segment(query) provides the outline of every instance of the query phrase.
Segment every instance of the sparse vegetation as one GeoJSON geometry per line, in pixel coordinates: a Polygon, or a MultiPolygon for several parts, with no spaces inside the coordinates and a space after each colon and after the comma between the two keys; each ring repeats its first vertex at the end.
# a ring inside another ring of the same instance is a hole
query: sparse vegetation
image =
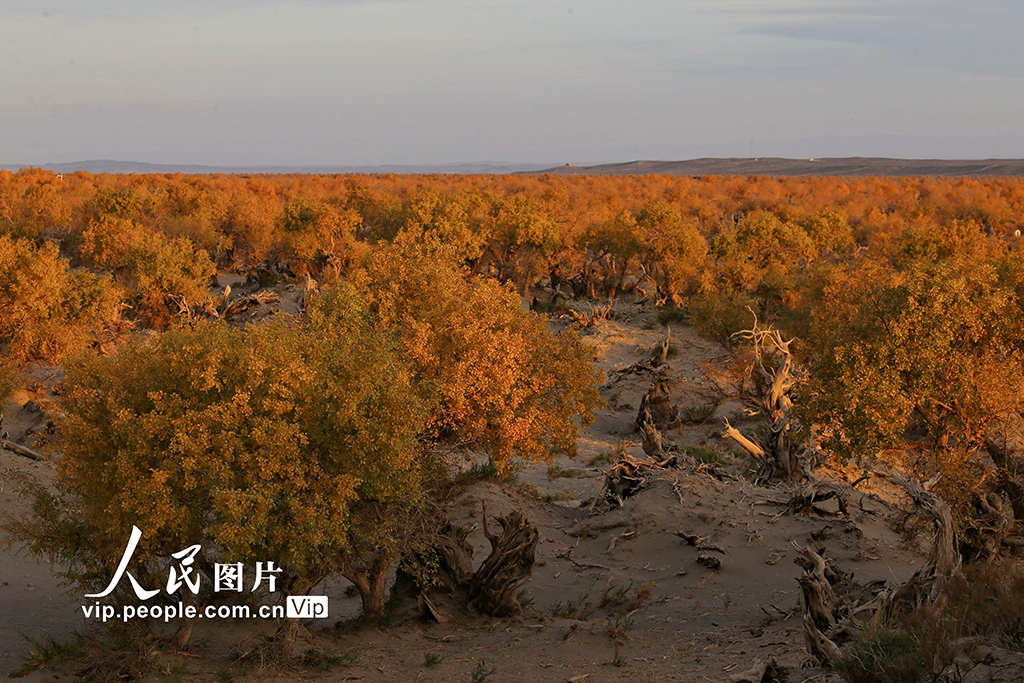
{"type": "Polygon", "coordinates": [[[595,609],[590,600],[589,595],[583,594],[573,600],[558,601],[552,608],[552,616],[559,618],[572,619],[580,621],[586,621],[593,617],[595,609]]]}
{"type": "Polygon", "coordinates": [[[696,459],[699,463],[708,464],[720,464],[722,461],[722,454],[718,451],[714,449],[700,446],[688,446],[685,450],[686,454],[696,459]]]}
{"type": "Polygon", "coordinates": [[[547,476],[549,480],[552,480],[560,478],[581,478],[587,476],[586,472],[577,468],[565,468],[553,463],[548,465],[547,472],[547,476]]]}
{"type": "Polygon", "coordinates": [[[520,589],[515,596],[517,602],[524,611],[530,609],[534,603],[534,598],[530,596],[526,589],[520,589]]]}
{"type": "Polygon", "coordinates": [[[477,664],[471,675],[470,683],[487,683],[492,675],[497,672],[496,667],[490,667],[485,659],[481,659],[477,664]]]}

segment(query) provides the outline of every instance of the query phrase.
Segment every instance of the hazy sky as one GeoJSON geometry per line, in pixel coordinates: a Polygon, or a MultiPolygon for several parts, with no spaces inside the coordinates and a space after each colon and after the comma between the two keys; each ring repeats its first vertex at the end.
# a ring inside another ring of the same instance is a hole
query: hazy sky
{"type": "Polygon", "coordinates": [[[1024,157],[1024,4],[1016,0],[592,0],[160,0],[3,0],[0,23],[0,162],[37,164],[103,158],[169,163],[321,165],[498,162],[595,162],[749,155],[752,139],[756,156],[1024,157]]]}

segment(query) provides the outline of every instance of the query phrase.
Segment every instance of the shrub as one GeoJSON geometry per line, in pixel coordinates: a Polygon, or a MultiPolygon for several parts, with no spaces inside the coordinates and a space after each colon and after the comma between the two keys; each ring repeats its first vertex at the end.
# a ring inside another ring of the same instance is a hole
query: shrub
{"type": "Polygon", "coordinates": [[[17,364],[7,358],[3,358],[0,362],[0,416],[4,412],[7,403],[15,392],[22,386],[23,382],[17,364]]]}
{"type": "MultiPolygon", "coordinates": [[[[587,425],[601,400],[596,388],[601,373],[592,364],[593,354],[572,330],[553,335],[543,318],[523,311],[517,293],[493,280],[468,276],[458,268],[450,247],[424,243],[383,247],[371,256],[361,285],[369,297],[377,328],[397,336],[414,369],[423,398],[433,408],[425,434],[435,441],[452,441],[486,451],[501,470],[510,466],[515,459],[543,460],[557,453],[574,453],[578,432],[577,418],[587,425]]],[[[312,304],[309,314],[312,326],[325,329],[344,316],[346,301],[338,291],[329,290],[312,304]]]]}
{"type": "Polygon", "coordinates": [[[754,312],[760,311],[760,303],[746,292],[720,289],[692,299],[688,305],[688,319],[690,324],[702,336],[716,341],[728,349],[733,349],[739,343],[734,335],[738,332],[750,328],[754,320],[754,312]]]}
{"type": "Polygon", "coordinates": [[[965,569],[964,574],[952,579],[945,589],[945,602],[934,608],[922,608],[894,623],[880,624],[863,632],[845,652],[835,668],[849,683],[910,683],[939,680],[938,672],[951,665],[962,652],[957,649],[974,637],[988,644],[1018,651],[1024,646],[1024,574],[1019,567],[1012,568],[995,565],[976,565],[965,569]]]}
{"type": "Polygon", "coordinates": [[[989,447],[988,434],[1024,404],[1024,334],[1017,323],[1023,303],[1012,288],[1002,281],[993,263],[970,259],[957,252],[942,260],[909,261],[899,270],[886,263],[870,262],[835,271],[812,318],[812,337],[808,347],[816,349],[809,361],[810,381],[796,404],[805,424],[816,423],[823,426],[823,445],[844,458],[885,451],[907,456],[915,475],[925,478],[942,473],[935,491],[962,517],[972,496],[985,481],[976,451],[989,447]]]}
{"type": "Polygon", "coordinates": [[[0,235],[0,310],[0,343],[7,344],[9,356],[18,362],[36,359],[56,361],[67,354],[79,351],[94,341],[103,330],[118,319],[120,295],[108,278],[70,269],[67,260],[60,257],[57,248],[49,242],[37,248],[27,240],[0,235]]]}
{"type": "Polygon", "coordinates": [[[349,263],[362,253],[363,245],[355,241],[355,231],[361,220],[355,210],[341,209],[331,204],[300,198],[286,204],[281,217],[282,236],[279,257],[291,265],[296,272],[321,272],[328,258],[333,259],[340,269],[342,262],[349,263]]]}
{"type": "Polygon", "coordinates": [[[930,679],[932,662],[921,649],[913,634],[900,629],[875,628],[862,634],[835,665],[835,670],[851,683],[914,683],[930,679]]]}
{"type": "Polygon", "coordinates": [[[111,217],[104,217],[89,223],[80,236],[76,249],[79,261],[88,267],[110,271],[118,282],[131,291],[133,304],[144,324],[156,327],[167,327],[172,321],[177,311],[176,300],[186,304],[196,304],[208,296],[208,281],[217,270],[206,252],[196,248],[190,240],[180,237],[168,239],[128,219],[111,217]]]}
{"type": "Polygon", "coordinates": [[[90,589],[103,588],[121,555],[131,525],[145,530],[131,565],[136,578],[145,586],[169,555],[195,543],[218,547],[230,563],[273,560],[283,569],[282,582],[287,593],[303,594],[331,573],[345,573],[362,589],[367,613],[383,609],[386,573],[422,500],[420,449],[416,437],[425,416],[408,372],[385,335],[373,331],[363,321],[325,335],[273,326],[244,331],[221,324],[202,325],[193,331],[169,331],[151,342],[133,341],[112,357],[80,358],[68,365],[61,431],[64,441],[56,496],[38,488],[34,517],[10,527],[32,550],[62,562],[67,577],[90,589]]]}

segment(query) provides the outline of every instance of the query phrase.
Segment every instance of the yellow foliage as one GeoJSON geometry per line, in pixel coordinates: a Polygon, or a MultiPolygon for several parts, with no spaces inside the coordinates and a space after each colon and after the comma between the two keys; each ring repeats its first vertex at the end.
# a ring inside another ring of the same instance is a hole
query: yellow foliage
{"type": "MultiPolygon", "coordinates": [[[[397,336],[414,369],[418,386],[434,408],[426,431],[435,439],[450,439],[488,451],[499,464],[509,464],[514,458],[541,460],[560,452],[574,452],[578,429],[575,417],[588,424],[601,400],[596,388],[601,374],[592,364],[593,355],[571,330],[555,336],[542,317],[523,311],[517,293],[493,280],[468,275],[458,270],[453,247],[427,243],[380,248],[371,256],[358,285],[368,293],[378,330],[397,336]]],[[[344,295],[328,291],[310,310],[311,322],[319,328],[329,328],[345,305],[344,295]]]]}
{"type": "Polygon", "coordinates": [[[7,344],[9,354],[17,361],[41,359],[54,361],[69,353],[79,351],[95,340],[96,336],[119,317],[120,294],[108,278],[70,269],[68,261],[60,256],[56,246],[48,242],[37,249],[30,241],[0,235],[0,329],[0,342],[7,344]]]}

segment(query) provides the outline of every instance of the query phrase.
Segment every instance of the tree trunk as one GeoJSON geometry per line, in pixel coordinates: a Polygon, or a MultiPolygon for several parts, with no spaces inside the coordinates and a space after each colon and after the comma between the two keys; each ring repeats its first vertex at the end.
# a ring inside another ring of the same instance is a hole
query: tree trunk
{"type": "MultiPolygon", "coordinates": [[[[181,649],[185,647],[189,641],[193,632],[194,618],[189,618],[182,616],[179,626],[173,637],[172,642],[174,649],[181,649]]],[[[194,603],[194,597],[191,591],[186,589],[182,591],[182,603],[184,608],[187,608],[194,603]]]]}
{"type": "Polygon", "coordinates": [[[999,443],[995,438],[986,439],[986,449],[999,470],[1001,477],[1001,488],[1008,495],[1013,511],[1015,520],[1024,520],[1024,487],[1016,476],[1015,458],[1009,453],[1003,436],[1003,443],[999,443]]]}
{"type": "Polygon", "coordinates": [[[929,563],[917,572],[905,583],[895,590],[881,610],[884,616],[888,617],[904,608],[911,610],[922,605],[934,605],[943,599],[943,589],[950,578],[961,571],[962,558],[959,553],[957,537],[949,506],[922,487],[918,481],[897,475],[887,477],[891,482],[904,488],[924,515],[931,521],[935,531],[934,544],[929,563]]]}
{"type": "Polygon", "coordinates": [[[387,602],[387,576],[393,560],[391,553],[382,553],[374,559],[369,569],[365,570],[350,570],[342,574],[356,586],[361,598],[363,615],[369,617],[379,617],[383,612],[387,602]]]}

